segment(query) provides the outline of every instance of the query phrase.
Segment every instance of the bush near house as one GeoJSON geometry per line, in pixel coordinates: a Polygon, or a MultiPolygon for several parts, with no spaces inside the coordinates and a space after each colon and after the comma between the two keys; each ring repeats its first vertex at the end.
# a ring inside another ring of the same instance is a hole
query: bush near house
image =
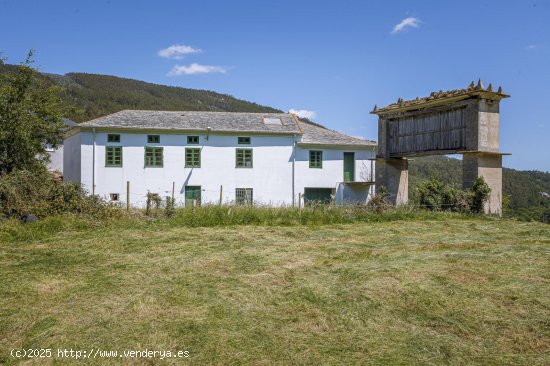
{"type": "Polygon", "coordinates": [[[34,170],[18,170],[0,176],[0,215],[8,218],[13,217],[17,218],[31,214],[42,217],[58,214],[72,213],[92,215],[98,217],[111,217],[121,211],[110,209],[107,204],[96,196],[89,195],[79,184],[73,183],[60,182],[55,176],[42,167],[34,170]]]}
{"type": "Polygon", "coordinates": [[[464,190],[448,185],[437,179],[433,178],[429,181],[418,184],[417,191],[416,198],[420,207],[431,210],[444,211],[480,213],[483,212],[483,206],[489,197],[491,190],[485,181],[483,177],[477,177],[470,190],[464,190]]]}

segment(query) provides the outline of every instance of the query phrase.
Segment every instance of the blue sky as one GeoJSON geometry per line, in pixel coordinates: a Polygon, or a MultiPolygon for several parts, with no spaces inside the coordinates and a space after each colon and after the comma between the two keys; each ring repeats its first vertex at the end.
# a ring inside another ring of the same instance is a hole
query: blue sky
{"type": "Polygon", "coordinates": [[[504,165],[512,168],[550,171],[550,114],[545,111],[550,102],[550,0],[533,1],[313,1],[212,1],[18,1],[0,0],[0,51],[8,62],[19,63],[31,47],[36,50],[36,64],[42,71],[54,73],[79,72],[109,74],[163,84],[217,91],[287,111],[291,109],[314,112],[313,120],[348,134],[376,140],[376,117],[368,113],[376,103],[381,106],[394,102],[399,96],[406,99],[428,95],[431,91],[461,88],[480,77],[486,84],[501,85],[512,97],[501,102],[501,151],[514,154],[504,159],[504,165]]]}

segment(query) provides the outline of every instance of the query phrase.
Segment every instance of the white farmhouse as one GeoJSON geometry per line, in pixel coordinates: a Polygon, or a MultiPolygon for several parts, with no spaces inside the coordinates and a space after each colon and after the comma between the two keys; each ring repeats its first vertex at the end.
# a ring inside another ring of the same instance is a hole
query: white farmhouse
{"type": "Polygon", "coordinates": [[[161,197],[174,196],[177,205],[186,206],[203,203],[251,203],[278,206],[303,204],[314,200],[342,202],[366,202],[373,191],[373,160],[375,153],[376,143],[345,135],[299,120],[292,114],[280,113],[188,112],[126,110],[79,124],[70,130],[64,142],[64,180],[82,183],[89,191],[110,201],[129,202],[133,206],[144,207],[148,191],[161,197]]]}

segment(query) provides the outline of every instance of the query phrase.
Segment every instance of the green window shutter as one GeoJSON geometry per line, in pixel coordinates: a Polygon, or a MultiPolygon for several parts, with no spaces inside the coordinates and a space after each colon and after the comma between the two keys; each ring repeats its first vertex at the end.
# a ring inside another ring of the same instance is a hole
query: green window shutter
{"type": "Polygon", "coordinates": [[[321,169],[322,167],[322,160],[323,153],[322,151],[318,151],[310,150],[309,163],[309,167],[312,168],[316,168],[321,169]]]}
{"type": "Polygon", "coordinates": [[[108,167],[122,167],[122,147],[120,146],[106,146],[105,155],[105,166],[108,167]]]}
{"type": "Polygon", "coordinates": [[[199,144],[199,136],[187,136],[187,144],[199,144]]]}
{"type": "Polygon", "coordinates": [[[249,137],[238,137],[238,144],[250,144],[251,142],[251,138],[249,137]]]}
{"type": "Polygon", "coordinates": [[[199,148],[186,148],[185,151],[185,167],[196,168],[200,168],[201,164],[201,149],[199,148]]]}
{"type": "Polygon", "coordinates": [[[163,167],[163,147],[145,147],[144,162],[144,166],[147,167],[163,167]]]}
{"type": "Polygon", "coordinates": [[[147,138],[147,142],[150,143],[160,143],[160,135],[148,135],[147,138]]]}
{"type": "Polygon", "coordinates": [[[119,143],[120,141],[120,134],[108,134],[107,138],[107,142],[115,143],[119,143]]]}
{"type": "Polygon", "coordinates": [[[253,153],[252,149],[236,149],[236,167],[241,168],[252,168],[253,166],[253,153]]]}

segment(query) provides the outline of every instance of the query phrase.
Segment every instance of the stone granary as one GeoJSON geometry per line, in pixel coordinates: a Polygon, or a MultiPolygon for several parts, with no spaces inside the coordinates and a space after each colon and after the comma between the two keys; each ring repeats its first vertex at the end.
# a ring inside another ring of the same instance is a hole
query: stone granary
{"type": "Polygon", "coordinates": [[[500,100],[510,96],[502,92],[501,86],[495,92],[491,83],[486,89],[480,79],[476,85],[473,81],[466,89],[434,92],[428,97],[405,101],[401,97],[395,103],[383,108],[374,107],[372,113],[378,115],[378,152],[376,158],[376,186],[386,186],[393,203],[398,205],[408,203],[408,158],[418,156],[441,154],[463,154],[463,188],[469,188],[476,177],[482,176],[491,188],[491,195],[484,208],[485,213],[501,215],[502,211],[502,154],[499,150],[499,135],[500,125],[499,106],[500,100]]]}

